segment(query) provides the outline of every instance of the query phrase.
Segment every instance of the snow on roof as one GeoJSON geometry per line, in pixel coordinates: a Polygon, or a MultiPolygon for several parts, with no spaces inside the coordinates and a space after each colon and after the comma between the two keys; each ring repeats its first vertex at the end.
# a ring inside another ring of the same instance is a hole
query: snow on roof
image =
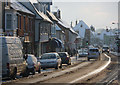
{"type": "Polygon", "coordinates": [[[82,38],[86,37],[85,36],[85,31],[86,29],[90,29],[86,23],[81,20],[80,22],[79,20],[79,22],[74,28],[75,31],[79,31],[79,36],[82,38]]]}
{"type": "Polygon", "coordinates": [[[33,13],[29,10],[26,8],[21,4],[17,1],[13,0],[15,1],[11,2],[10,6],[15,10],[28,13],[34,15],[34,13],[33,13]]]}
{"type": "Polygon", "coordinates": [[[52,5],[52,0],[38,0],[38,2],[45,3],[50,3],[48,4],[52,5]]]}
{"type": "Polygon", "coordinates": [[[64,28],[68,29],[73,33],[78,35],[77,32],[74,31],[70,26],[69,24],[68,26],[68,23],[61,19],[59,19],[58,23],[64,27],[64,28]]]}
{"type": "Polygon", "coordinates": [[[59,19],[58,23],[60,24],[65,28],[69,29],[70,27],[67,22],[66,22],[61,19],[59,19]]]}
{"type": "MultiPolygon", "coordinates": [[[[47,21],[51,23],[53,22],[48,18],[48,16],[41,12],[37,10],[37,9],[34,5],[33,3],[38,3],[38,1],[36,0],[25,0],[26,2],[25,4],[24,2],[22,3],[21,0],[19,0],[19,1],[27,7],[27,6],[31,6],[32,8],[30,9],[34,10],[34,12],[38,17],[37,18],[39,19],[41,18],[45,21],[47,21]]],[[[28,7],[28,9],[29,9],[29,8],[28,7]]]]}
{"type": "Polygon", "coordinates": [[[56,21],[58,21],[58,20],[52,12],[47,11],[47,12],[52,19],[56,21]]]}

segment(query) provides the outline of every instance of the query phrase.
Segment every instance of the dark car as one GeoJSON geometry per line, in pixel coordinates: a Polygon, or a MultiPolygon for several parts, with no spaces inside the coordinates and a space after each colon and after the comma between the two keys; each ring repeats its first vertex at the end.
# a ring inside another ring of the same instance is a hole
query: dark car
{"type": "Polygon", "coordinates": [[[102,53],[106,52],[109,53],[109,47],[103,47],[102,49],[102,53]]]}
{"type": "Polygon", "coordinates": [[[62,60],[62,64],[66,64],[71,65],[71,59],[68,53],[66,52],[58,52],[58,53],[62,60]]]}

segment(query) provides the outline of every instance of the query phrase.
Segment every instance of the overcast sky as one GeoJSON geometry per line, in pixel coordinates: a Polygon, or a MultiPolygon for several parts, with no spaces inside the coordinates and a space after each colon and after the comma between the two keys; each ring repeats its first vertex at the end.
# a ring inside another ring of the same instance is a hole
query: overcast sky
{"type": "Polygon", "coordinates": [[[113,28],[117,27],[117,25],[113,25],[110,23],[115,22],[117,23],[118,19],[118,3],[117,1],[119,0],[108,0],[112,2],[107,2],[108,1],[104,2],[99,2],[99,0],[98,1],[92,0],[92,2],[89,1],[91,0],[85,0],[83,3],[83,0],[80,1],[80,0],[53,0],[53,4],[52,9],[53,11],[57,9],[58,7],[61,11],[62,19],[66,21],[70,24],[71,20],[72,21],[74,25],[76,20],[80,21],[78,20],[82,20],[86,23],[87,23],[88,26],[92,25],[97,29],[106,28],[106,26],[113,28]]]}

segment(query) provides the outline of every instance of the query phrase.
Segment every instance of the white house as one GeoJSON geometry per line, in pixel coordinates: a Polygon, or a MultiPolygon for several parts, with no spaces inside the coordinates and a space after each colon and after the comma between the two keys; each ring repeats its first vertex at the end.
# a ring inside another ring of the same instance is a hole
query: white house
{"type": "Polygon", "coordinates": [[[89,45],[90,43],[90,29],[87,24],[83,21],[82,20],[80,21],[79,22],[73,29],[78,33],[79,43],[77,44],[82,46],[79,47],[84,46],[85,47],[89,45]],[[82,44],[81,43],[82,41],[82,44]]]}

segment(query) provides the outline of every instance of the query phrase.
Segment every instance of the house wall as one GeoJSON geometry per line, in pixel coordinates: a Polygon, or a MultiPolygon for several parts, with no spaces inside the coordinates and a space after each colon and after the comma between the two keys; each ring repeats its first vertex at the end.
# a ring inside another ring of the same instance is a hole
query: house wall
{"type": "MultiPolygon", "coordinates": [[[[119,27],[118,27],[120,31],[120,0],[118,3],[118,19],[119,27]]],[[[120,39],[120,34],[119,37],[120,39]]]]}
{"type": "Polygon", "coordinates": [[[2,12],[3,14],[2,6],[2,2],[0,0],[0,29],[2,29],[2,12]]]}
{"type": "Polygon", "coordinates": [[[69,48],[72,49],[76,49],[75,43],[74,42],[76,39],[77,35],[73,33],[70,31],[69,32],[69,37],[70,35],[69,40],[69,48]]]}
{"type": "Polygon", "coordinates": [[[90,29],[86,29],[85,32],[85,38],[83,40],[83,46],[86,47],[87,46],[90,45],[90,29]],[[86,41],[88,41],[88,45],[86,43],[86,41]]]}
{"type": "Polygon", "coordinates": [[[17,12],[15,10],[9,9],[5,9],[5,31],[6,35],[12,35],[13,36],[15,31],[17,27],[17,17],[16,16],[17,12]],[[11,14],[12,17],[11,22],[11,28],[7,28],[7,16],[6,18],[7,14],[11,14]]]}

